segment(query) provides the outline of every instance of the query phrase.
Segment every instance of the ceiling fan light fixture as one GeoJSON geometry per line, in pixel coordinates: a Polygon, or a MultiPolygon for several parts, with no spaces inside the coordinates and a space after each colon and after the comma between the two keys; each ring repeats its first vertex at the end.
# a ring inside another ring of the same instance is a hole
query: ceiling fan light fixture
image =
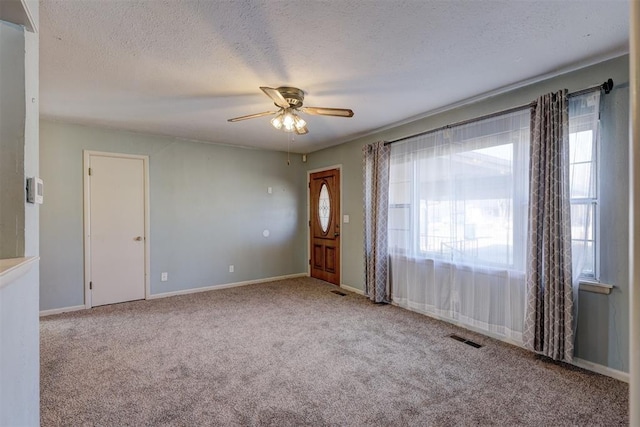
{"type": "Polygon", "coordinates": [[[274,128],[279,130],[282,128],[283,124],[282,116],[283,115],[279,114],[271,120],[271,122],[274,128]]]}
{"type": "Polygon", "coordinates": [[[285,130],[285,131],[290,132],[294,130],[295,123],[296,119],[296,115],[288,109],[286,109],[282,116],[282,123],[285,130]]]}
{"type": "Polygon", "coordinates": [[[299,131],[303,129],[306,125],[307,124],[306,121],[298,116],[295,116],[294,124],[295,128],[299,131]]]}

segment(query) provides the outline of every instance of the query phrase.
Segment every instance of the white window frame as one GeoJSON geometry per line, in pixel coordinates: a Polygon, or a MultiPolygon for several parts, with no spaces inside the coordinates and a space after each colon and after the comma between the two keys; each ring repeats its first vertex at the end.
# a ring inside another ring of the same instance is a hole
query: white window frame
{"type": "MultiPolygon", "coordinates": [[[[578,131],[591,130],[593,133],[594,144],[593,153],[593,168],[592,172],[595,176],[595,192],[594,197],[589,197],[571,198],[570,202],[571,206],[580,204],[593,206],[593,216],[592,220],[593,234],[593,272],[590,274],[585,274],[583,270],[578,274],[578,279],[595,282],[599,282],[600,278],[600,253],[601,229],[600,225],[601,211],[600,206],[601,182],[600,178],[601,174],[601,145],[600,122],[600,104],[598,104],[597,119],[595,122],[595,128],[590,126],[590,129],[581,129],[578,131]]],[[[569,122],[571,122],[571,116],[569,116],[569,122]]],[[[590,96],[588,94],[579,96],[590,96]]]]}

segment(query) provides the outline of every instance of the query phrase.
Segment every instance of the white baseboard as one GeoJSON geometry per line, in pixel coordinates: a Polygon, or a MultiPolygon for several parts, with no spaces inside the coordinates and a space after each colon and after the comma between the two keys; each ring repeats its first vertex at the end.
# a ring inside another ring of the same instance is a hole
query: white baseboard
{"type": "MultiPolygon", "coordinates": [[[[147,299],[155,299],[168,297],[177,295],[181,295],[208,291],[249,285],[268,282],[300,277],[307,277],[308,273],[300,273],[294,274],[273,277],[233,283],[210,286],[198,288],[194,288],[183,290],[150,295],[147,299]]],[[[77,306],[66,307],[39,311],[39,316],[43,317],[68,312],[83,310],[87,308],[85,305],[79,305],[77,306]]]]}
{"type": "Polygon", "coordinates": [[[87,307],[84,305],[78,305],[76,306],[66,307],[53,309],[43,310],[39,311],[39,316],[42,317],[69,312],[83,310],[87,307]]]}
{"type": "Polygon", "coordinates": [[[578,358],[574,358],[572,364],[583,369],[587,370],[603,375],[619,380],[624,382],[629,383],[629,373],[621,371],[602,365],[578,358]]]}
{"type": "Polygon", "coordinates": [[[360,295],[364,295],[364,291],[360,289],[343,284],[340,285],[341,288],[346,290],[360,295]]]}
{"type": "Polygon", "coordinates": [[[293,278],[303,277],[307,277],[308,273],[299,273],[273,277],[232,283],[209,286],[197,288],[193,288],[177,291],[168,292],[150,295],[147,299],[154,299],[163,298],[180,295],[210,291],[250,285],[293,278]]]}
{"type": "MultiPolygon", "coordinates": [[[[425,312],[407,307],[401,307],[395,302],[391,304],[410,311],[412,311],[442,321],[453,324],[454,325],[489,337],[518,347],[524,348],[522,343],[506,337],[491,333],[487,331],[449,319],[437,315],[432,313],[425,312]]],[[[606,376],[628,383],[629,383],[629,374],[609,367],[578,358],[574,358],[571,364],[580,368],[606,376]]]]}

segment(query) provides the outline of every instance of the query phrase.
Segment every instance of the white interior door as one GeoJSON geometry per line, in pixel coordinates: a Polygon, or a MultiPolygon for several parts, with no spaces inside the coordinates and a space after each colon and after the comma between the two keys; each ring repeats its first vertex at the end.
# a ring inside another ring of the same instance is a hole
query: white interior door
{"type": "Polygon", "coordinates": [[[145,167],[143,158],[112,157],[101,155],[89,155],[89,224],[91,305],[96,306],[140,299],[145,298],[145,167]]]}

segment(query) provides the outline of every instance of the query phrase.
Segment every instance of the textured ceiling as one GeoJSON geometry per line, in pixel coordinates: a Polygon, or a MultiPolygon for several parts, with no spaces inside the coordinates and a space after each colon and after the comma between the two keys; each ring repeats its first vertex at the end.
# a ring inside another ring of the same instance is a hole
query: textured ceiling
{"type": "Polygon", "coordinates": [[[311,133],[295,137],[290,150],[303,153],[334,145],[456,102],[555,71],[615,56],[628,52],[628,2],[620,0],[544,1],[492,0],[375,0],[355,1],[333,0],[253,0],[231,1],[41,0],[40,64],[41,114],[45,118],[204,141],[286,151],[288,135],[269,126],[270,116],[229,124],[228,118],[276,109],[271,101],[259,90],[259,86],[294,86],[305,90],[305,106],[352,108],[356,115],[350,119],[304,115],[311,133]]]}

